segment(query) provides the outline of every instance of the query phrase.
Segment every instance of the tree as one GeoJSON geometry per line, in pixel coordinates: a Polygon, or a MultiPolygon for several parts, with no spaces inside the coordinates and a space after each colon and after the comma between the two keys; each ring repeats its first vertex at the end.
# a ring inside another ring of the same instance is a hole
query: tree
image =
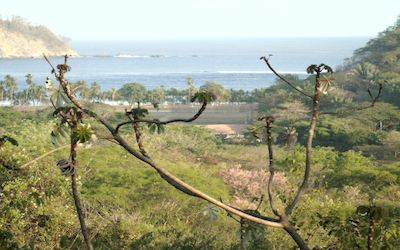
{"type": "Polygon", "coordinates": [[[182,96],[186,96],[186,94],[181,92],[181,91],[174,87],[172,88],[167,90],[167,96],[168,100],[172,102],[174,104],[182,101],[181,98],[182,96]]]}
{"type": "Polygon", "coordinates": [[[374,74],[375,76],[378,70],[376,66],[370,63],[366,62],[363,62],[356,65],[355,66],[351,71],[351,73],[360,79],[364,81],[368,82],[374,79],[374,74]]]}
{"type": "Polygon", "coordinates": [[[229,92],[231,93],[230,102],[238,103],[247,102],[251,102],[251,96],[249,92],[250,91],[245,91],[241,89],[240,90],[230,89],[229,92]]]}
{"type": "Polygon", "coordinates": [[[46,95],[46,90],[44,86],[40,85],[38,85],[37,87],[36,85],[35,92],[35,98],[40,104],[43,101],[46,95]]]}
{"type": "Polygon", "coordinates": [[[223,85],[220,84],[214,81],[207,81],[205,84],[200,87],[200,91],[207,91],[212,93],[217,97],[216,101],[223,102],[225,102],[229,100],[230,98],[230,91],[224,88],[223,85]]]}
{"type": "Polygon", "coordinates": [[[26,99],[28,102],[32,102],[34,105],[37,95],[37,86],[33,81],[33,77],[30,73],[25,76],[28,87],[26,91],[26,99]]]}
{"type": "Polygon", "coordinates": [[[3,101],[4,100],[6,95],[6,91],[5,82],[1,80],[0,81],[0,101],[3,101]]]}
{"type": "Polygon", "coordinates": [[[186,82],[187,84],[187,90],[188,94],[186,102],[189,103],[191,98],[192,98],[192,97],[197,91],[197,89],[194,84],[194,80],[190,77],[188,77],[186,82]]]}
{"type": "Polygon", "coordinates": [[[118,96],[119,98],[118,94],[118,90],[117,89],[113,87],[113,89],[112,87],[109,91],[109,97],[111,101],[113,101],[117,100],[118,96]]]}
{"type": "Polygon", "coordinates": [[[80,80],[73,84],[73,88],[76,95],[85,100],[88,99],[90,94],[90,90],[86,82],[82,80],[80,80]]]}
{"type": "Polygon", "coordinates": [[[6,90],[6,95],[9,100],[13,101],[15,96],[15,94],[17,90],[17,84],[15,79],[10,75],[6,75],[4,78],[4,83],[6,90]]]}
{"type": "Polygon", "coordinates": [[[308,113],[310,111],[308,107],[301,102],[297,101],[293,101],[295,102],[286,102],[270,110],[270,111],[276,118],[288,120],[291,122],[293,122],[297,120],[306,118],[308,113]]]}
{"type": "Polygon", "coordinates": [[[118,91],[118,94],[126,101],[132,106],[136,103],[139,105],[145,100],[147,91],[146,90],[145,86],[139,83],[126,83],[128,84],[124,84],[118,91]]]}
{"type": "Polygon", "coordinates": [[[91,101],[100,101],[101,99],[101,86],[97,82],[93,82],[90,86],[89,91],[89,97],[91,101]]]}
{"type": "Polygon", "coordinates": [[[149,91],[148,95],[151,103],[158,111],[159,109],[159,105],[165,101],[165,91],[164,86],[161,86],[149,91]]]}
{"type": "Polygon", "coordinates": [[[353,58],[353,62],[358,63],[364,61],[366,61],[378,66],[380,70],[387,71],[391,71],[400,72],[400,62],[398,59],[398,52],[400,41],[399,35],[400,33],[400,16],[394,26],[389,27],[378,35],[378,37],[370,40],[365,47],[355,50],[353,58]]]}

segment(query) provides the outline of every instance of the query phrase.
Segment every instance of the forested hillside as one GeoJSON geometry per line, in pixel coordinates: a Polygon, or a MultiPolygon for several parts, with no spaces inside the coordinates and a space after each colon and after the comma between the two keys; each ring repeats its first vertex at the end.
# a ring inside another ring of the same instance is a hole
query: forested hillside
{"type": "Polygon", "coordinates": [[[385,31],[381,32],[376,38],[370,40],[365,47],[359,49],[355,51],[351,63],[369,62],[377,66],[384,72],[393,72],[400,73],[400,19],[398,19],[396,23],[392,26],[388,27],[385,31]]]}
{"type": "MultiPolygon", "coordinates": [[[[358,82],[362,84],[370,83],[379,81],[385,83],[385,90],[383,94],[383,100],[394,104],[400,107],[400,100],[399,96],[400,90],[400,17],[395,24],[389,27],[375,38],[370,40],[365,47],[359,49],[354,52],[354,56],[346,63],[345,68],[347,73],[349,73],[358,79],[358,82]]],[[[357,88],[358,86],[353,78],[352,84],[346,89],[353,88],[357,88]]]]}

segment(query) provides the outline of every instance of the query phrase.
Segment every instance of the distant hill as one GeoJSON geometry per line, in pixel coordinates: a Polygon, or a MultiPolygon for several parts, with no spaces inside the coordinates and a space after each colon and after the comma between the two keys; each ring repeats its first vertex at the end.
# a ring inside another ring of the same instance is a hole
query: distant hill
{"type": "Polygon", "coordinates": [[[14,17],[10,20],[0,20],[0,58],[34,57],[41,57],[43,53],[50,56],[59,56],[67,54],[74,56],[79,54],[69,46],[68,39],[57,36],[45,26],[36,26],[32,25],[21,17],[14,17]]]}
{"type": "MultiPolygon", "coordinates": [[[[351,58],[345,64],[342,72],[336,72],[342,74],[342,76],[337,75],[342,82],[344,89],[353,92],[354,96],[353,100],[362,101],[370,101],[370,95],[365,88],[367,86],[374,86],[374,83],[384,83],[382,94],[380,100],[400,107],[400,20],[400,15],[394,25],[387,28],[376,37],[367,42],[365,46],[356,50],[351,58]]],[[[378,91],[375,84],[375,92],[378,91]]]]}
{"type": "Polygon", "coordinates": [[[363,47],[355,51],[352,60],[352,65],[362,62],[367,62],[372,64],[378,67],[380,71],[387,72],[391,72],[400,73],[400,15],[395,24],[389,27],[378,35],[376,38],[372,39],[363,47]]]}

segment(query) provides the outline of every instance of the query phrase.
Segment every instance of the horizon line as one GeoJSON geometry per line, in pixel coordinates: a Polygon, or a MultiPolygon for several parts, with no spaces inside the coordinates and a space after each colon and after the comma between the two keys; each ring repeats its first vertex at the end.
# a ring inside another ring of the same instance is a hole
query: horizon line
{"type": "Polygon", "coordinates": [[[344,38],[372,38],[376,36],[372,36],[364,35],[360,36],[356,35],[357,36],[279,36],[257,37],[232,37],[220,38],[216,37],[212,38],[175,38],[145,39],[77,39],[67,38],[72,42],[116,42],[143,42],[174,41],[214,41],[237,40],[245,40],[268,39],[321,39],[344,38]]]}

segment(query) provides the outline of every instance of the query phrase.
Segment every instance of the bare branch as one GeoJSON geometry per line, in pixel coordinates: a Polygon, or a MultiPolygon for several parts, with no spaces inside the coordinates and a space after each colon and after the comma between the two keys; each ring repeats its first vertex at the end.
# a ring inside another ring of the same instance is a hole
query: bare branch
{"type": "Polygon", "coordinates": [[[59,147],[49,151],[34,159],[20,166],[20,168],[24,168],[42,159],[51,154],[66,148],[70,146],[69,145],[66,145],[59,147]]]}
{"type": "Polygon", "coordinates": [[[270,206],[273,212],[276,216],[280,216],[280,213],[275,209],[272,192],[272,184],[274,176],[275,171],[274,166],[274,160],[272,142],[272,125],[274,121],[274,117],[270,116],[267,116],[259,118],[260,122],[261,120],[265,120],[266,125],[265,123],[267,138],[268,151],[269,159],[269,173],[270,173],[267,185],[268,197],[270,206]]]}
{"type": "Polygon", "coordinates": [[[311,65],[311,66],[307,68],[307,72],[316,73],[316,77],[314,90],[312,114],[306,148],[306,159],[303,180],[291,204],[287,207],[286,211],[286,215],[290,215],[299,202],[302,195],[306,190],[308,186],[308,182],[310,174],[311,167],[312,147],[314,136],[316,129],[317,123],[319,118],[320,108],[321,86],[320,78],[322,70],[331,70],[330,67],[326,69],[327,65],[321,64],[319,66],[315,65],[311,65]]]}
{"type": "Polygon", "coordinates": [[[104,137],[98,137],[98,139],[103,140],[104,140],[108,141],[117,145],[121,145],[119,143],[114,140],[114,138],[104,137]]]}
{"type": "Polygon", "coordinates": [[[370,105],[363,107],[349,109],[341,110],[343,111],[329,112],[320,112],[320,115],[340,115],[352,112],[360,111],[374,107],[376,103],[380,98],[382,94],[383,89],[383,85],[382,83],[378,83],[379,87],[378,88],[378,92],[376,96],[373,96],[371,91],[369,87],[368,87],[367,91],[372,100],[371,101],[370,105]]]}
{"type": "MultiPolygon", "coordinates": [[[[240,211],[246,214],[254,216],[258,218],[263,219],[274,222],[280,222],[280,219],[278,219],[266,216],[263,215],[258,212],[259,208],[263,201],[263,197],[265,197],[262,195],[259,203],[256,209],[254,210],[244,209],[246,210],[241,209],[231,205],[227,205],[230,207],[238,211],[240,211]]],[[[240,221],[233,217],[233,215],[229,211],[226,211],[228,216],[234,219],[238,222],[240,221]]],[[[221,196],[220,198],[220,202],[223,203],[221,196]]]]}
{"type": "Polygon", "coordinates": [[[260,208],[262,204],[264,197],[264,195],[261,195],[259,202],[255,210],[257,210],[257,212],[260,208]]]}
{"type": "Polygon", "coordinates": [[[187,123],[192,122],[198,118],[205,110],[208,103],[207,101],[204,101],[201,107],[198,111],[193,117],[186,119],[174,119],[166,121],[163,121],[151,119],[136,119],[128,121],[118,124],[115,130],[116,130],[116,133],[118,133],[120,128],[123,126],[130,124],[141,123],[145,123],[161,125],[166,125],[171,123],[182,122],[187,123]]]}
{"type": "Polygon", "coordinates": [[[260,60],[264,60],[270,70],[279,78],[286,83],[291,87],[303,95],[307,97],[312,99],[313,98],[312,96],[307,94],[293,85],[292,83],[287,80],[282,76],[270,65],[269,60],[270,57],[266,58],[267,57],[261,57],[260,60]]]}
{"type": "MultiPolygon", "coordinates": [[[[136,141],[140,151],[142,155],[148,158],[150,157],[146,150],[145,150],[143,142],[143,136],[139,123],[132,123],[132,124],[135,134],[136,141]]],[[[133,114],[133,119],[127,111],[126,109],[125,112],[128,118],[132,122],[139,119],[138,115],[137,114],[133,114]]],[[[139,106],[138,107],[139,109],[139,106]]]]}
{"type": "Polygon", "coordinates": [[[289,234],[296,243],[301,250],[309,250],[309,248],[306,243],[298,233],[294,227],[290,224],[284,226],[284,230],[289,234]]]}
{"type": "Polygon", "coordinates": [[[52,64],[51,62],[45,54],[43,52],[43,56],[52,69],[52,72],[55,76],[57,78],[59,77],[57,73],[56,69],[52,64]]]}
{"type": "Polygon", "coordinates": [[[240,223],[240,220],[236,219],[238,218],[233,217],[231,213],[227,213],[228,218],[229,217],[238,223],[240,223]]]}
{"type": "MultiPolygon", "coordinates": [[[[80,224],[82,234],[86,245],[89,250],[93,250],[93,246],[90,239],[89,231],[86,224],[85,220],[85,216],[84,212],[82,208],[77,182],[77,173],[76,168],[71,177],[71,187],[75,206],[78,217],[80,224]]],[[[72,130],[76,129],[78,123],[80,123],[83,115],[79,112],[75,112],[70,115],[72,121],[70,139],[70,158],[72,166],[77,166],[77,150],[78,142],[73,134],[72,130]]],[[[62,75],[62,73],[59,74],[62,75]]]]}

